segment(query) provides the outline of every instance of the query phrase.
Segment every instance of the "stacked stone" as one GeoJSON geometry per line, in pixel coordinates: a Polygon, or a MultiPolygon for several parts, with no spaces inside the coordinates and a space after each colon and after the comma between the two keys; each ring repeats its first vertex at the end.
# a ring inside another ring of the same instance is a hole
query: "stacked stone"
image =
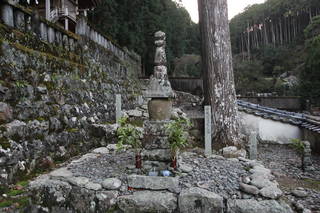
{"type": "Polygon", "coordinates": [[[303,171],[306,172],[311,171],[313,170],[311,156],[312,155],[311,151],[310,142],[306,141],[303,142],[304,146],[303,155],[302,163],[303,171]]]}
{"type": "Polygon", "coordinates": [[[145,92],[144,96],[148,98],[156,99],[159,98],[166,99],[175,97],[175,95],[171,87],[171,85],[168,79],[167,71],[167,67],[166,66],[167,62],[165,50],[166,40],[166,36],[164,32],[159,31],[155,33],[155,42],[156,50],[154,62],[154,73],[150,80],[148,88],[145,92]]]}
{"type": "Polygon", "coordinates": [[[143,143],[145,150],[142,152],[143,166],[145,169],[150,170],[154,169],[158,171],[166,169],[170,166],[171,160],[171,155],[169,147],[168,136],[166,133],[165,127],[169,121],[144,121],[144,138],[143,143]]]}

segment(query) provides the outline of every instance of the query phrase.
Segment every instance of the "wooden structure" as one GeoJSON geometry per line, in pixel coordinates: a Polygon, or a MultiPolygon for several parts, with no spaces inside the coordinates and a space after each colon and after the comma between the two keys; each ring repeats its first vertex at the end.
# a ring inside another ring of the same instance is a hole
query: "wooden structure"
{"type": "Polygon", "coordinates": [[[58,24],[68,30],[75,32],[76,22],[77,24],[77,17],[80,13],[87,14],[87,10],[91,9],[97,6],[102,0],[45,0],[43,1],[39,1],[39,4],[34,5],[38,11],[40,16],[44,17],[48,20],[57,24],[58,24]]]}

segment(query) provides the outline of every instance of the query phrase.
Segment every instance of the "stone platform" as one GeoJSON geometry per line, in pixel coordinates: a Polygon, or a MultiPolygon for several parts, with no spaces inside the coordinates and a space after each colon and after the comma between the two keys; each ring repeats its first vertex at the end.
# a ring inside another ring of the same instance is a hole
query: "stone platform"
{"type": "Polygon", "coordinates": [[[39,177],[31,183],[29,187],[33,202],[31,210],[35,212],[45,209],[49,212],[57,213],[66,212],[162,212],[205,213],[209,212],[222,213],[289,213],[293,211],[281,199],[282,193],[273,177],[272,173],[258,162],[242,158],[228,159],[216,155],[206,158],[198,152],[186,152],[181,154],[179,158],[180,167],[173,177],[153,177],[145,176],[141,170],[134,169],[134,152],[129,150],[125,152],[116,153],[112,150],[113,145],[108,148],[100,148],[93,151],[48,174],[39,177]]]}

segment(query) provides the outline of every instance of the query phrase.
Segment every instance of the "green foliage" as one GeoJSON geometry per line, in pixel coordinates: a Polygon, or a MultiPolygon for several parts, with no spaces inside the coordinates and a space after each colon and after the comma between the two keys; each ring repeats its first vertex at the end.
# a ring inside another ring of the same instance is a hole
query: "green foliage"
{"type": "Polygon", "coordinates": [[[303,142],[301,140],[297,139],[292,139],[291,142],[293,142],[289,145],[296,150],[300,155],[302,155],[304,151],[304,147],[305,149],[303,142]]]}
{"type": "Polygon", "coordinates": [[[301,73],[300,80],[300,89],[301,95],[305,100],[309,99],[313,105],[320,106],[320,35],[308,40],[306,43],[307,47],[307,58],[303,72],[301,73]]]}
{"type": "Polygon", "coordinates": [[[129,49],[133,50],[142,56],[142,62],[147,72],[152,72],[153,68],[154,48],[154,33],[159,30],[164,31],[167,36],[167,46],[168,70],[172,70],[173,59],[181,56],[186,53],[200,53],[200,35],[198,25],[192,22],[188,13],[177,1],[167,0],[103,0],[100,6],[96,8],[89,16],[89,21],[98,29],[105,34],[110,35],[121,46],[125,46],[129,49]]]}
{"type": "Polygon", "coordinates": [[[179,118],[171,122],[166,126],[166,130],[169,136],[168,140],[169,140],[171,152],[172,152],[172,155],[175,155],[179,149],[186,147],[188,142],[188,135],[187,130],[190,128],[191,124],[189,120],[181,118],[179,118]]]}
{"type": "Polygon", "coordinates": [[[26,81],[16,81],[15,84],[16,87],[19,88],[23,88],[29,85],[28,84],[26,81]]]}
{"type": "Polygon", "coordinates": [[[0,208],[8,207],[12,205],[14,202],[11,200],[4,200],[6,201],[1,201],[0,204],[0,208]]]}
{"type": "Polygon", "coordinates": [[[308,25],[304,31],[305,36],[307,39],[314,38],[314,37],[319,35],[320,33],[320,16],[315,16],[317,17],[313,17],[312,22],[308,25]]]}
{"type": "Polygon", "coordinates": [[[245,94],[254,92],[259,93],[272,92],[273,85],[273,81],[272,77],[271,79],[265,78],[263,74],[263,67],[262,62],[258,60],[246,61],[238,61],[236,60],[234,64],[235,82],[236,86],[236,90],[238,94],[245,94]]]}
{"type": "Polygon", "coordinates": [[[24,193],[24,190],[12,190],[7,194],[10,196],[16,196],[21,194],[24,193]]]}
{"type": "Polygon", "coordinates": [[[124,149],[124,145],[129,145],[137,151],[142,148],[142,144],[140,138],[141,138],[141,134],[137,129],[137,128],[128,122],[128,117],[123,117],[118,120],[120,126],[117,130],[117,149],[119,150],[124,149]]]}

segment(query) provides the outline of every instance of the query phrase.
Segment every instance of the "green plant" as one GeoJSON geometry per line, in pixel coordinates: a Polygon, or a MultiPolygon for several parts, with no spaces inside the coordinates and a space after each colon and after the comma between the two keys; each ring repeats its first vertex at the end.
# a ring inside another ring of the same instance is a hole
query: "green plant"
{"type": "Polygon", "coordinates": [[[303,142],[299,139],[291,139],[292,144],[291,142],[290,146],[296,150],[297,150],[297,152],[301,155],[303,154],[304,150],[305,147],[303,142]]]}
{"type": "Polygon", "coordinates": [[[25,81],[16,81],[15,84],[16,87],[19,88],[23,88],[27,86],[29,84],[25,81]]]}
{"type": "Polygon", "coordinates": [[[119,122],[120,127],[117,130],[117,140],[118,138],[117,145],[117,149],[119,150],[124,149],[124,145],[129,145],[136,150],[137,154],[142,148],[142,144],[140,139],[141,135],[141,134],[137,129],[136,127],[129,123],[128,118],[126,117],[121,117],[118,122],[119,122]]]}
{"type": "Polygon", "coordinates": [[[191,124],[189,120],[187,119],[179,118],[171,122],[166,126],[166,130],[169,136],[168,138],[172,155],[173,155],[174,158],[179,149],[186,147],[186,146],[188,142],[188,137],[187,130],[190,128],[191,124]]]}

